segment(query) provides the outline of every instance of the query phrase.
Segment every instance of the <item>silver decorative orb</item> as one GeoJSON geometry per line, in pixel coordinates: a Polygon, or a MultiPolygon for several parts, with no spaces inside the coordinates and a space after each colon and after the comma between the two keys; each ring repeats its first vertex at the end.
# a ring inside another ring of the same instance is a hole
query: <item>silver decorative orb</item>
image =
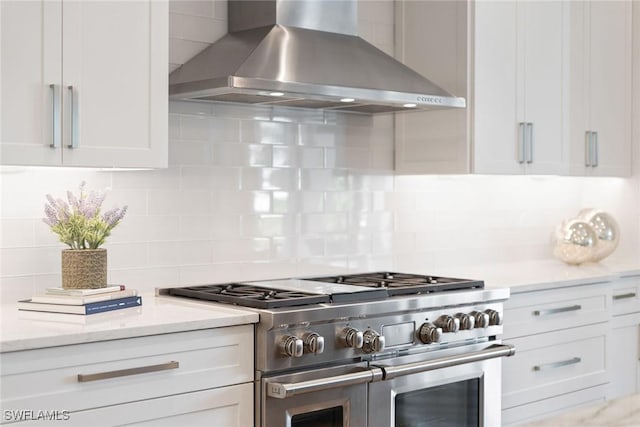
{"type": "Polygon", "coordinates": [[[573,219],[563,223],[557,227],[552,240],[553,244],[553,255],[557,258],[569,264],[577,265],[586,262],[592,261],[598,240],[597,234],[591,225],[583,221],[573,219]]]}
{"type": "Polygon", "coordinates": [[[598,239],[595,251],[593,255],[592,261],[596,262],[601,260],[612,254],[618,246],[620,234],[618,225],[615,219],[609,214],[601,210],[591,209],[587,209],[579,212],[579,219],[589,224],[595,231],[598,239]]]}

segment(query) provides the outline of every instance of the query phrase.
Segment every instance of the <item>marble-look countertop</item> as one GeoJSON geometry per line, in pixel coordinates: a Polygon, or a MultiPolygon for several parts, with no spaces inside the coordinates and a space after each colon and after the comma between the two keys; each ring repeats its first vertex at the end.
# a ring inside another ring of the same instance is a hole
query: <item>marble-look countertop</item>
{"type": "Polygon", "coordinates": [[[640,426],[640,394],[633,395],[608,401],[597,403],[556,416],[524,425],[528,427],[623,427],[640,426]]]}
{"type": "Polygon", "coordinates": [[[157,296],[151,293],[142,293],[142,306],[88,315],[80,315],[24,311],[18,310],[15,303],[1,304],[0,309],[0,352],[7,352],[125,338],[256,323],[260,317],[253,311],[233,308],[204,302],[190,301],[173,297],[157,296]]]}
{"type": "Polygon", "coordinates": [[[597,263],[590,263],[577,266],[568,265],[558,260],[533,261],[468,266],[458,266],[440,269],[436,271],[412,271],[412,273],[420,273],[450,277],[459,277],[483,280],[486,288],[510,288],[512,294],[540,290],[610,281],[621,277],[640,276],[640,259],[628,259],[607,259],[597,263]]]}

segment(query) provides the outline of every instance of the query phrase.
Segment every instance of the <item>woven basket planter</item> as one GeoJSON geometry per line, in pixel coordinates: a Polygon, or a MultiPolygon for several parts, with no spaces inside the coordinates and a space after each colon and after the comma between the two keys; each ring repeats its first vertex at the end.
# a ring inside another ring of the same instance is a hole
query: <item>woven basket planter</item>
{"type": "Polygon", "coordinates": [[[94,249],[76,250],[68,249],[62,251],[62,287],[65,289],[87,289],[102,288],[107,286],[107,249],[94,249]]]}

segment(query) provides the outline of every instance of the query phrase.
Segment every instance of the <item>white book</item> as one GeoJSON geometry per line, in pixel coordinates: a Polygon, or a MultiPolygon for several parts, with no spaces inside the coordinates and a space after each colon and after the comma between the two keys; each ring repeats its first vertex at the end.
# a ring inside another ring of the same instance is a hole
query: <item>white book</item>
{"type": "Polygon", "coordinates": [[[104,288],[82,289],[65,289],[60,287],[48,288],[46,290],[46,294],[53,295],[83,296],[93,295],[125,290],[125,285],[110,285],[104,288]]]}
{"type": "Polygon", "coordinates": [[[137,295],[137,290],[133,289],[125,290],[86,296],[66,295],[41,294],[35,295],[31,298],[31,302],[38,303],[72,305],[84,305],[90,303],[135,296],[137,295]]]}

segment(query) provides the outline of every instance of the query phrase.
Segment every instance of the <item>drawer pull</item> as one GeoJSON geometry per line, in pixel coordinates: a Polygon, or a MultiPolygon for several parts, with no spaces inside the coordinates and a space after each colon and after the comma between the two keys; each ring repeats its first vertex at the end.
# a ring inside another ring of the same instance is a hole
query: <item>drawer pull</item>
{"type": "Polygon", "coordinates": [[[533,369],[535,371],[541,371],[546,369],[550,369],[571,365],[576,364],[581,362],[581,358],[579,357],[575,357],[570,359],[551,363],[539,365],[534,366],[533,369]]]}
{"type": "Polygon", "coordinates": [[[106,379],[140,374],[161,371],[179,368],[179,362],[175,361],[165,363],[126,369],[103,372],[92,374],[78,374],[77,377],[78,382],[87,382],[106,379]]]}
{"type": "Polygon", "coordinates": [[[571,305],[573,306],[569,306],[556,308],[544,310],[537,310],[533,311],[533,315],[536,316],[542,316],[560,313],[573,311],[577,311],[581,309],[581,305],[571,305]]]}
{"type": "Polygon", "coordinates": [[[634,292],[630,293],[621,294],[617,295],[613,295],[613,299],[616,300],[632,298],[634,298],[636,297],[636,293],[632,293],[634,292]]]}

